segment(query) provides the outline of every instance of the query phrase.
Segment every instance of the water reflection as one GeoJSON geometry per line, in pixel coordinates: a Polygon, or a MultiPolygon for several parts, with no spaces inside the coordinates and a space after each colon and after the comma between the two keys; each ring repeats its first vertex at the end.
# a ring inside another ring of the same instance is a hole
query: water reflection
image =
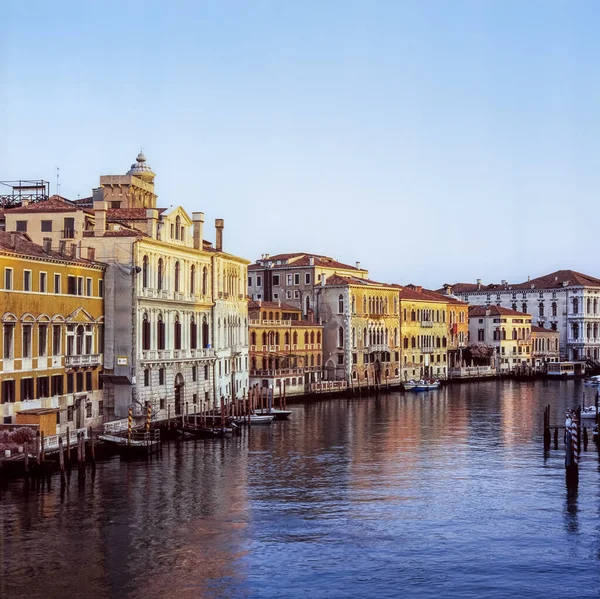
{"type": "Polygon", "coordinates": [[[98,466],[96,479],[79,488],[75,472],[62,500],[56,479],[52,491],[23,493],[21,483],[11,484],[0,499],[1,561],[0,596],[189,597],[332,597],[397,596],[400,589],[410,587],[412,597],[461,597],[553,596],[566,556],[578,566],[571,575],[581,597],[600,583],[597,562],[600,552],[599,495],[600,474],[595,450],[582,455],[579,493],[565,492],[564,449],[551,450],[544,459],[542,448],[543,407],[550,403],[552,424],[560,423],[567,405],[574,405],[585,389],[571,382],[494,382],[455,385],[436,392],[324,401],[294,406],[292,420],[267,427],[254,427],[241,437],[223,442],[188,441],[166,445],[161,459],[146,463],[121,463],[117,458],[98,466]]]}

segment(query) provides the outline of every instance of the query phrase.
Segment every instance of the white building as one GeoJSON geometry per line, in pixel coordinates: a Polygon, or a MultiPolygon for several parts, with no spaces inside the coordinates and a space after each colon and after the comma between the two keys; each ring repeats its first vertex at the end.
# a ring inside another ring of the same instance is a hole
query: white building
{"type": "Polygon", "coordinates": [[[483,285],[479,279],[476,284],[460,283],[445,286],[445,290],[455,297],[472,305],[487,306],[494,305],[531,314],[533,324],[542,328],[559,331],[560,337],[560,351],[562,359],[600,361],[600,280],[571,270],[561,270],[521,283],[511,284],[504,280],[499,284],[483,285]]]}

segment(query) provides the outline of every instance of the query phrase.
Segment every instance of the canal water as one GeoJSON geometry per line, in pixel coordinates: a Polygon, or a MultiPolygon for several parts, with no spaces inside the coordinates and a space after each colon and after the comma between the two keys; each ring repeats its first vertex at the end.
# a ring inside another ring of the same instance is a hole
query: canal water
{"type": "Polygon", "coordinates": [[[123,463],[117,457],[99,464],[93,484],[89,473],[82,488],[74,475],[62,499],[57,477],[50,492],[24,494],[22,481],[11,482],[0,495],[0,598],[257,597],[323,598],[342,597],[452,597],[600,597],[600,469],[593,443],[581,461],[579,492],[570,494],[565,487],[563,447],[544,458],[541,432],[544,405],[551,404],[552,422],[564,424],[564,408],[578,403],[584,390],[590,403],[595,391],[577,382],[491,382],[456,385],[425,394],[393,393],[376,398],[326,400],[294,405],[292,418],[229,440],[175,442],[165,445],[162,457],[149,462],[123,463]]]}

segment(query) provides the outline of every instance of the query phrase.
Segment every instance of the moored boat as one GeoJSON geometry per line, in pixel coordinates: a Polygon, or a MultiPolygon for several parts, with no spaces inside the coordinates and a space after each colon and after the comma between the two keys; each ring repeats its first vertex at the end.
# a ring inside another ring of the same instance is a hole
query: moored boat
{"type": "MultiPolygon", "coordinates": [[[[265,425],[269,424],[274,420],[275,416],[273,415],[264,415],[250,414],[250,425],[265,425]]],[[[236,419],[235,419],[234,423],[238,425],[248,424],[248,420],[247,417],[241,417],[236,419]]]]}
{"type": "Polygon", "coordinates": [[[275,420],[284,420],[288,418],[292,413],[292,411],[272,408],[270,411],[266,409],[259,409],[254,412],[258,416],[269,415],[273,415],[275,420]]]}
{"type": "Polygon", "coordinates": [[[411,379],[411,380],[408,381],[403,383],[403,387],[405,391],[412,390],[414,389],[417,384],[417,382],[411,379]]]}
{"type": "Polygon", "coordinates": [[[415,386],[411,389],[418,392],[425,391],[438,389],[440,385],[439,381],[428,381],[422,380],[415,384],[415,386]]]}
{"type": "Polygon", "coordinates": [[[580,418],[583,419],[595,419],[597,415],[597,411],[595,406],[587,406],[581,410],[580,418]]]}

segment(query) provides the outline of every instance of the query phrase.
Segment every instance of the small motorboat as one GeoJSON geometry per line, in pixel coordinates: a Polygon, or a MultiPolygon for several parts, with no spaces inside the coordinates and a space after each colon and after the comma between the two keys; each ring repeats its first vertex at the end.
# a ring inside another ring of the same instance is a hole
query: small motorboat
{"type": "Polygon", "coordinates": [[[258,416],[269,415],[273,415],[275,420],[284,420],[288,418],[292,413],[292,411],[272,408],[270,410],[266,408],[264,409],[259,409],[254,412],[258,416]]]}
{"type": "Polygon", "coordinates": [[[589,386],[600,386],[600,375],[594,375],[596,376],[592,376],[585,380],[584,385],[589,386]]]}
{"type": "Polygon", "coordinates": [[[189,425],[178,428],[178,432],[184,436],[191,436],[195,438],[207,439],[208,438],[220,438],[232,434],[238,427],[232,423],[230,425],[222,428],[220,427],[208,427],[189,425]]]}
{"type": "Polygon", "coordinates": [[[417,384],[417,382],[412,379],[408,381],[403,383],[403,387],[405,391],[412,390],[414,389],[417,384]]]}
{"type": "Polygon", "coordinates": [[[438,389],[440,385],[439,381],[430,381],[420,380],[411,390],[418,392],[431,390],[438,389]]]}
{"type": "Polygon", "coordinates": [[[595,419],[597,415],[597,411],[595,406],[587,406],[581,410],[580,418],[583,419],[595,419]]]}
{"type": "MultiPolygon", "coordinates": [[[[275,419],[275,415],[266,415],[250,414],[250,425],[266,425],[271,423],[275,419]]],[[[234,424],[241,425],[248,424],[248,417],[240,417],[234,420],[234,424]]]]}

